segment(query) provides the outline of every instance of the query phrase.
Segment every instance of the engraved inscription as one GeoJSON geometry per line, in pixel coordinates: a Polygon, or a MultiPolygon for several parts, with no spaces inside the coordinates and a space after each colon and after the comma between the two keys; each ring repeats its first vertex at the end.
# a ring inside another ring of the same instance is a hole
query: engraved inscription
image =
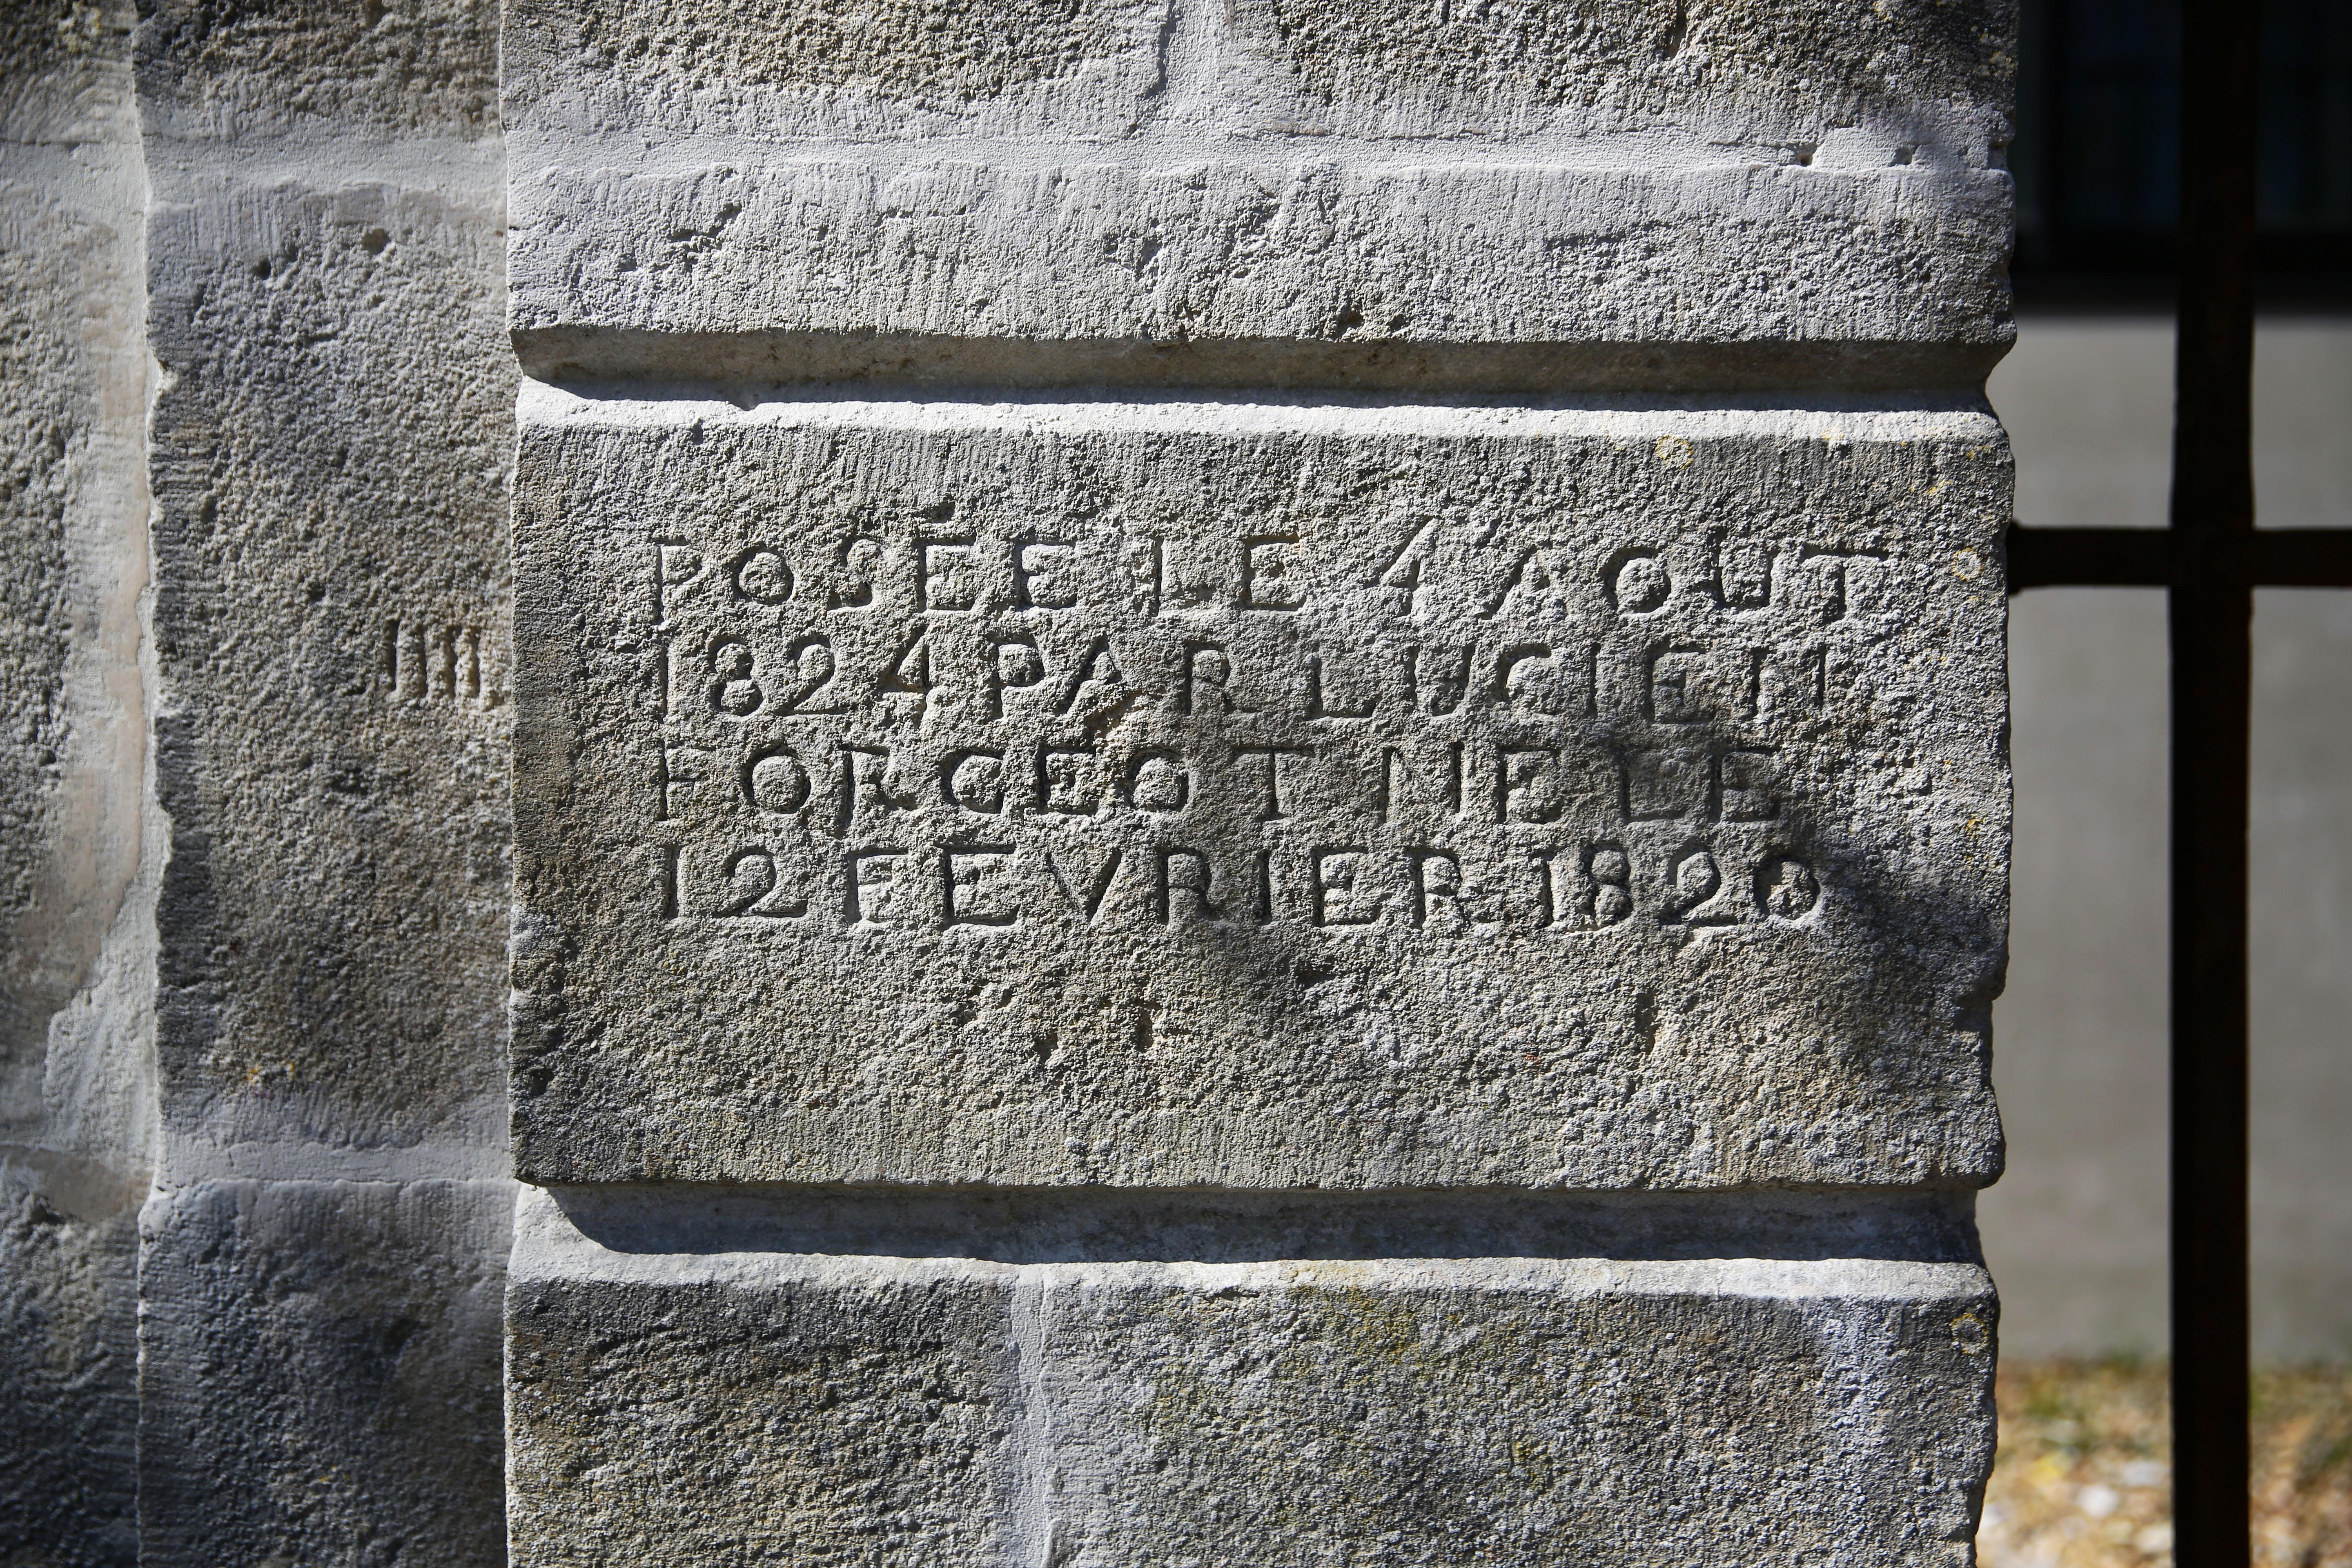
{"type": "Polygon", "coordinates": [[[677,524],[646,540],[639,567],[647,734],[642,798],[649,917],[797,933],[923,931],[981,937],[1021,927],[1310,927],[1331,932],[1551,933],[1601,937],[1645,924],[1689,932],[1802,924],[1828,897],[1790,756],[1836,719],[1854,637],[1870,634],[1894,557],[1873,543],[1728,542],[1721,529],[1612,545],[1500,538],[1496,529],[1425,517],[1332,535],[1240,522],[1183,537],[1124,528],[960,521],[951,503],[902,525],[704,531],[677,524]]]}
{"type": "Polygon", "coordinates": [[[387,700],[397,704],[486,707],[499,700],[496,686],[486,674],[485,636],[479,626],[424,618],[389,618],[382,624],[376,657],[376,685],[387,700]]]}
{"type": "Polygon", "coordinates": [[[645,399],[544,388],[524,426],[515,504],[516,1150],[533,1179],[1383,1188],[1969,1182],[1998,1163],[1982,1067],[1986,1005],[1997,988],[2007,842],[2000,595],[2007,458],[1981,416],[1213,402],[645,399]]]}

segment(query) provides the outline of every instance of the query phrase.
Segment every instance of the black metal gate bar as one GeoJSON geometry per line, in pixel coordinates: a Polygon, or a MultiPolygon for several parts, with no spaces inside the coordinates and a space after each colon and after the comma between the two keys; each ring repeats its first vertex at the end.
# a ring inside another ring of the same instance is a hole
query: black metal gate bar
{"type": "Polygon", "coordinates": [[[2183,29],[2181,222],[2173,489],[2169,530],[2011,529],[2011,589],[2057,584],[2168,586],[2171,652],[2171,1292],[2175,1560],[2180,1568],[2244,1568],[2250,1560],[2247,1061],[2248,785],[2252,589],[2260,585],[2352,587],[2352,530],[2255,532],[2251,445],[2256,99],[2260,7],[2239,0],[2187,0],[2183,29]]]}
{"type": "Polygon", "coordinates": [[[2193,0],[2183,8],[2181,222],[2171,524],[2178,576],[2168,599],[2171,656],[2171,1098],[2170,1287],[2175,1563],[2199,1568],[2242,1568],[2250,1562],[2247,1049],[2248,816],[2252,590],[2249,545],[2253,531],[2251,400],[2258,6],[2242,0],[2193,0]]]}

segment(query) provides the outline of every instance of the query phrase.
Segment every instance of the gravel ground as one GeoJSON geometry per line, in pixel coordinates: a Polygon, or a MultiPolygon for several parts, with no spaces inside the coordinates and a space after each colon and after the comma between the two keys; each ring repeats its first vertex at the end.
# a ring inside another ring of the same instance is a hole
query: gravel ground
{"type": "MultiPolygon", "coordinates": [[[[2168,1500],[2169,1459],[2165,1365],[2154,1361],[2023,1362],[2003,1365],[1999,1377],[2000,1449],[1978,1541],[1982,1568],[2154,1568],[2172,1563],[2168,1500]]],[[[2352,1568],[2352,1366],[2263,1371],[2257,1375],[2253,1413],[2255,1563],[2263,1568],[2352,1568]]]]}

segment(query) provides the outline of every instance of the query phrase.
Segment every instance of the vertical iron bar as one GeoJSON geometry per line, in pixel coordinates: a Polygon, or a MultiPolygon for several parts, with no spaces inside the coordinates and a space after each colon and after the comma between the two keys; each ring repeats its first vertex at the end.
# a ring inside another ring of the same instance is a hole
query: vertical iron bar
{"type": "Polygon", "coordinates": [[[2180,251],[2172,520],[2177,575],[2169,597],[2171,652],[2171,1322],[2176,1551],[2179,1568],[2244,1568],[2250,1560],[2247,1217],[2247,859],[2253,496],[2251,456],[2252,249],[2254,205],[2258,7],[2245,0],[2188,0],[2183,9],[2180,251]]]}

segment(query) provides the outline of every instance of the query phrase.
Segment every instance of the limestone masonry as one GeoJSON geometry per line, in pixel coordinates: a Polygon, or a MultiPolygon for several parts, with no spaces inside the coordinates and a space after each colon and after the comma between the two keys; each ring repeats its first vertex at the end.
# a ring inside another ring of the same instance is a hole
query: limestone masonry
{"type": "Polygon", "coordinates": [[[619,403],[535,389],[527,398],[518,490],[518,1169],[525,1179],[1595,1187],[1986,1180],[1999,1166],[1982,1036],[2000,949],[2001,602],[1985,585],[2006,514],[1999,432],[1977,414],[1554,411],[1316,404],[619,403]]]}
{"type": "Polygon", "coordinates": [[[0,1549],[54,1563],[1967,1563],[1991,1447],[1996,1304],[1971,1215],[2002,1154],[1987,1069],[2007,918],[2006,442],[1979,390],[2008,339],[2010,8],[1981,3],[1568,5],[1543,0],[1022,0],[1003,6],[429,0],[217,7],[169,0],[140,16],[77,5],[10,25],[5,178],[12,246],[9,692],[5,779],[0,1549]]]}

